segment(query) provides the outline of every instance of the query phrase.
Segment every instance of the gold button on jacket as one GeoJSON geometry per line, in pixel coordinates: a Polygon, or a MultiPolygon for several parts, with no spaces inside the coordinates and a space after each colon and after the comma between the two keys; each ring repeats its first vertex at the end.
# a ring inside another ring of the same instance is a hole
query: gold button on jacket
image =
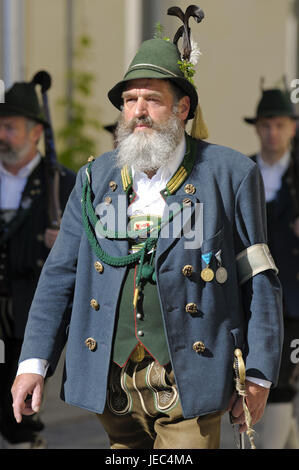
{"type": "Polygon", "coordinates": [[[185,308],[186,312],[189,313],[196,313],[197,311],[197,307],[196,303],[188,303],[185,308]]]}
{"type": "Polygon", "coordinates": [[[187,277],[191,276],[191,275],[193,272],[193,266],[191,265],[185,265],[182,270],[183,275],[187,277]]]}
{"type": "Polygon", "coordinates": [[[185,188],[185,192],[188,194],[195,194],[196,190],[195,186],[194,185],[189,183],[190,184],[186,184],[184,190],[185,188]]]}
{"type": "Polygon", "coordinates": [[[193,350],[198,353],[199,353],[199,354],[204,352],[205,348],[205,346],[203,342],[202,341],[198,341],[193,344],[193,350]]]}
{"type": "Polygon", "coordinates": [[[104,270],[103,265],[98,261],[94,263],[94,267],[95,269],[98,273],[102,273],[104,270]]]}
{"type": "Polygon", "coordinates": [[[183,201],[183,205],[185,206],[189,206],[193,203],[192,202],[189,198],[184,198],[183,201]]]}
{"type": "Polygon", "coordinates": [[[99,304],[97,300],[95,299],[91,299],[90,304],[93,309],[98,310],[99,310],[99,304]]]}
{"type": "Polygon", "coordinates": [[[113,181],[110,181],[109,186],[112,191],[115,191],[117,188],[117,183],[113,181]]]}
{"type": "Polygon", "coordinates": [[[85,340],[85,342],[86,346],[90,349],[88,350],[94,351],[97,347],[97,343],[95,339],[90,337],[85,340]]]}

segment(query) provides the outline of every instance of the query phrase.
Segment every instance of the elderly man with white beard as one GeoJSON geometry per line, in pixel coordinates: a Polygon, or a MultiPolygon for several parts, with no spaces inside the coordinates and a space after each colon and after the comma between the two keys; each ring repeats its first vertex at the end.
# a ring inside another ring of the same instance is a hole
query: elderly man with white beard
{"type": "Polygon", "coordinates": [[[124,104],[124,111],[120,118],[117,129],[118,161],[121,167],[125,165],[133,166],[136,171],[142,171],[147,173],[150,178],[158,169],[167,165],[173,158],[174,153],[184,137],[184,126],[182,125],[181,110],[186,110],[189,105],[188,97],[178,97],[182,94],[170,82],[151,79],[133,81],[123,94],[124,104]],[[163,96],[166,104],[162,107],[157,105],[163,96]],[[137,107],[133,104],[138,100],[137,107]],[[165,114],[164,108],[168,108],[165,114]]]}
{"type": "Polygon", "coordinates": [[[63,347],[67,344],[62,396],[65,402],[96,412],[106,431],[113,449],[198,449],[219,447],[221,417],[228,409],[235,424],[252,438],[252,427],[262,416],[270,387],[276,383],[281,351],[281,291],[275,265],[267,248],[263,187],[257,166],[246,157],[231,149],[207,143],[197,138],[205,133],[195,87],[180,67],[181,59],[177,45],[162,39],[153,39],[142,43],[123,80],[107,93],[110,100],[122,113],[117,132],[118,149],[91,160],[80,171],[62,221],[60,233],[43,270],[28,322],[17,376],[12,390],[16,420],[39,409],[44,377],[53,374],[63,347]],[[246,404],[234,391],[234,364],[243,377],[243,363],[246,362],[246,381],[239,377],[246,395],[246,404]],[[200,242],[189,247],[186,226],[201,234],[200,242]],[[185,123],[193,117],[195,122],[193,138],[185,132],[185,123]],[[112,224],[99,209],[104,207],[116,217],[112,224]],[[198,206],[203,207],[203,225],[196,216],[198,206]],[[71,298],[73,307],[71,315],[64,312],[71,298]],[[172,228],[183,220],[175,237],[172,228]],[[125,230],[120,221],[124,216],[126,220],[125,230]],[[178,207],[176,214],[169,207],[178,207]]]}
{"type": "MultiPolygon", "coordinates": [[[[4,437],[4,448],[43,448],[46,444],[40,433],[44,426],[39,415],[26,417],[21,425],[17,425],[13,415],[10,389],[16,373],[28,314],[43,264],[56,239],[60,227],[51,227],[48,218],[48,202],[50,195],[48,187],[49,171],[46,158],[40,153],[39,144],[45,129],[49,124],[39,103],[37,91],[33,82],[18,82],[5,92],[5,103],[0,103],[0,281],[0,339],[5,343],[5,363],[0,365],[0,434],[4,437]]],[[[59,177],[60,189],[58,198],[62,211],[75,183],[75,173],[60,165],[59,177]]]]}

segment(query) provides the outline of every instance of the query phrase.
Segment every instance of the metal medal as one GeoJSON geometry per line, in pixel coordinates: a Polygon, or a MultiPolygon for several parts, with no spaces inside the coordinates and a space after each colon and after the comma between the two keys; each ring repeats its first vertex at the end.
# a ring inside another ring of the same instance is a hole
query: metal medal
{"type": "Polygon", "coordinates": [[[213,280],[214,276],[214,274],[213,270],[208,267],[205,267],[201,272],[201,277],[205,282],[209,282],[213,280]]]}
{"type": "Polygon", "coordinates": [[[202,270],[201,273],[201,277],[205,282],[209,282],[213,280],[214,276],[214,272],[213,271],[209,266],[210,260],[211,262],[212,252],[208,252],[210,253],[203,254],[202,257],[203,260],[207,266],[207,267],[202,270]]]}
{"type": "Polygon", "coordinates": [[[215,275],[217,282],[221,284],[225,283],[227,279],[228,275],[227,271],[222,265],[221,254],[221,250],[219,250],[215,255],[216,258],[218,262],[218,268],[215,275]]]}
{"type": "Polygon", "coordinates": [[[227,271],[224,267],[220,266],[217,270],[215,274],[216,279],[218,283],[222,283],[221,284],[226,282],[228,276],[227,271]]]}

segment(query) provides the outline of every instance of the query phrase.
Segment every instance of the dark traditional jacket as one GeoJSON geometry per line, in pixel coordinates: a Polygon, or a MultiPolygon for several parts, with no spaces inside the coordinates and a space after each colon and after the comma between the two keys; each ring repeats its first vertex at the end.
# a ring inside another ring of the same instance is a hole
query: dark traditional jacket
{"type": "MultiPolygon", "coordinates": [[[[48,224],[45,166],[45,160],[44,157],[30,175],[23,193],[18,211],[11,223],[3,227],[0,234],[0,273],[1,277],[0,284],[0,290],[5,282],[8,296],[12,298],[12,303],[14,326],[14,337],[22,339],[30,307],[42,268],[49,252],[44,243],[44,234],[48,224]]],[[[61,166],[60,171],[60,200],[61,208],[63,211],[71,191],[75,183],[75,173],[61,166]]]]}
{"type": "MultiPolygon", "coordinates": [[[[274,200],[266,203],[267,213],[268,245],[279,271],[278,276],[281,282],[283,290],[283,297],[285,308],[285,316],[299,320],[299,237],[294,233],[293,226],[295,218],[299,216],[296,208],[299,202],[294,199],[298,194],[298,189],[296,194],[294,186],[299,184],[299,180],[295,182],[291,164],[282,177],[282,184],[274,200]]],[[[256,162],[256,155],[252,155],[252,160],[256,162]]]]}
{"type": "MultiPolygon", "coordinates": [[[[250,245],[267,243],[263,184],[257,165],[248,158],[228,148],[197,141],[195,164],[185,183],[173,194],[166,198],[167,208],[175,202],[184,203],[187,195],[191,209],[188,221],[194,229],[196,207],[201,202],[203,209],[202,244],[195,249],[186,248],[186,242],[190,241],[183,232],[180,237],[173,233],[174,219],[169,222],[169,236],[159,236],[155,260],[157,284],[166,338],[184,415],[187,418],[226,409],[233,390],[233,357],[235,347],[242,348],[246,360],[247,374],[276,383],[280,360],[282,335],[281,287],[274,270],[261,271],[240,288],[235,257],[250,245]],[[212,251],[211,267],[215,270],[217,266],[215,255],[221,248],[222,262],[228,272],[228,280],[224,283],[201,281],[200,273],[205,264],[201,256],[212,251]],[[193,265],[193,276],[184,276],[181,269],[187,265],[193,265]],[[186,194],[186,184],[193,185],[195,192],[186,194]],[[190,311],[185,307],[191,302],[197,307],[190,311]],[[205,346],[198,350],[196,344],[205,346]]],[[[36,357],[48,360],[50,364],[49,372],[53,374],[66,340],[67,345],[62,397],[69,403],[101,414],[104,409],[117,312],[126,271],[126,267],[114,267],[102,261],[103,269],[98,270],[98,259],[88,240],[82,221],[82,187],[87,177],[85,165],[78,173],[76,185],[67,204],[58,238],[44,266],[31,309],[20,360],[36,357]],[[74,299],[72,313],[65,313],[70,299],[74,299]],[[89,338],[93,339],[93,347],[88,347],[90,343],[89,338]]],[[[91,184],[94,208],[107,201],[117,213],[126,213],[128,202],[124,195],[121,173],[116,164],[116,151],[102,155],[94,161],[91,171],[91,184]]],[[[128,252],[128,240],[98,239],[102,250],[114,257],[126,256],[128,252]]]]}

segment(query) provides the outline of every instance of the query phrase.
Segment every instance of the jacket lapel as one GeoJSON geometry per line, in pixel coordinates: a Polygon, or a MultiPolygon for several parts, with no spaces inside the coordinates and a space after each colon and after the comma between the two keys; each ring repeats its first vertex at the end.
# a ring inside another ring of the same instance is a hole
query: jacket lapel
{"type": "MultiPolygon", "coordinates": [[[[168,196],[166,200],[166,206],[163,215],[161,225],[161,230],[157,245],[157,250],[156,254],[157,260],[169,249],[174,245],[183,237],[187,241],[191,242],[194,237],[194,229],[202,220],[202,208],[199,199],[193,195],[187,195],[181,190],[175,195],[168,196]]],[[[198,248],[200,248],[202,241],[202,232],[199,233],[200,238],[197,240],[198,248]]]]}
{"type": "Polygon", "coordinates": [[[102,190],[96,192],[93,204],[96,213],[101,222],[99,222],[107,231],[107,236],[101,236],[101,226],[96,232],[97,238],[101,248],[112,256],[118,257],[127,255],[129,244],[125,236],[128,224],[127,210],[128,208],[128,196],[123,190],[121,175],[119,169],[112,174],[106,187],[102,188],[102,184],[95,184],[95,188],[101,188],[102,190]]]}

